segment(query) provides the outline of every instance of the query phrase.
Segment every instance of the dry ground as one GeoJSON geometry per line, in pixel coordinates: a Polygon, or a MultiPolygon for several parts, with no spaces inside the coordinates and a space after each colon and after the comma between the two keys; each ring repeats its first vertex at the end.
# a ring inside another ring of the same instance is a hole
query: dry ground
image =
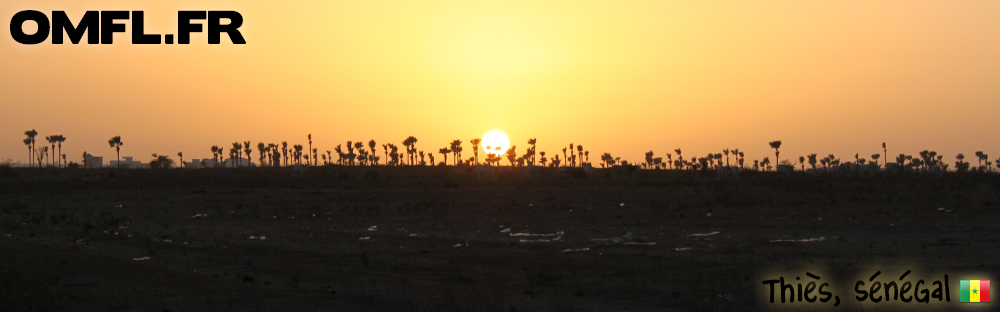
{"type": "MultiPolygon", "coordinates": [[[[921,275],[943,272],[998,272],[996,204],[1000,202],[1000,180],[994,175],[903,176],[870,178],[787,176],[747,173],[735,181],[696,176],[689,172],[643,172],[633,181],[612,181],[600,172],[593,178],[549,176],[544,182],[501,171],[499,181],[481,182],[473,177],[469,168],[316,168],[299,177],[287,169],[229,170],[119,170],[109,179],[112,170],[5,170],[0,177],[0,311],[654,311],[764,311],[785,307],[768,303],[761,280],[782,274],[789,279],[811,269],[845,290],[877,269],[893,279],[909,267],[921,275]],[[628,233],[634,238],[624,243],[595,242],[591,239],[620,237],[628,233]],[[823,237],[815,242],[770,242],[823,237]],[[521,237],[518,233],[554,235],[521,237]]],[[[860,309],[851,292],[841,292],[842,310],[860,309]]]]}

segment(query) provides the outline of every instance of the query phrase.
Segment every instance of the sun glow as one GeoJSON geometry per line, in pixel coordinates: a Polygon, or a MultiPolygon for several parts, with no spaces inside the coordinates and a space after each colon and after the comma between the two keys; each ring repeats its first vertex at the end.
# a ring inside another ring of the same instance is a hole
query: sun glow
{"type": "Polygon", "coordinates": [[[491,154],[500,155],[504,154],[510,145],[510,141],[506,134],[498,130],[490,131],[483,136],[481,145],[483,149],[487,154],[491,154]]]}

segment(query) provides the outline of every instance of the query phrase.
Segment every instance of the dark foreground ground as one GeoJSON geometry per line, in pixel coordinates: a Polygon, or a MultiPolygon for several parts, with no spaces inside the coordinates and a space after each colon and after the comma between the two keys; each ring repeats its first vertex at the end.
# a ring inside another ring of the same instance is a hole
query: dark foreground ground
{"type": "MultiPolygon", "coordinates": [[[[476,181],[470,168],[315,168],[300,177],[285,169],[252,170],[119,170],[110,179],[111,170],[4,170],[0,176],[0,311],[713,311],[832,310],[901,311],[919,309],[953,310],[971,307],[958,304],[958,279],[988,279],[1000,271],[998,257],[1000,181],[995,175],[896,176],[871,178],[791,176],[744,173],[739,180],[721,180],[688,172],[642,172],[633,180],[615,182],[599,171],[596,177],[550,175],[546,180],[526,179],[510,172],[500,172],[498,181],[476,181]],[[882,282],[897,281],[905,269],[914,271],[906,280],[927,279],[925,286],[949,273],[951,302],[922,304],[856,302],[854,284],[880,270],[882,282]],[[769,303],[765,279],[783,277],[790,282],[808,271],[828,282],[842,303],[833,309],[832,302],[796,305],[769,303]],[[631,232],[631,240],[596,242],[591,239],[621,237],[631,232]]],[[[971,310],[990,309],[984,303],[971,310]]]]}

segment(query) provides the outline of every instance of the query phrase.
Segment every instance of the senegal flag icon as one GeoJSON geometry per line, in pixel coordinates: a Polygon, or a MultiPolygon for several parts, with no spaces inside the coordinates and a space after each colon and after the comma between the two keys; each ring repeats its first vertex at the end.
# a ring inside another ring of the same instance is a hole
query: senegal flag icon
{"type": "Polygon", "coordinates": [[[990,302],[990,280],[960,280],[960,302],[982,302],[986,303],[990,302]]]}

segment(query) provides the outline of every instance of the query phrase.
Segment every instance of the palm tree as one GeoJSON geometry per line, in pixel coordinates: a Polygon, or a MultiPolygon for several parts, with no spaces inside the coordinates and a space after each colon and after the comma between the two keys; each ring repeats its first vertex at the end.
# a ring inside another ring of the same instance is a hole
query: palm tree
{"type": "Polygon", "coordinates": [[[211,148],[211,150],[213,154],[213,160],[217,161],[216,162],[216,166],[218,166],[220,161],[217,159],[222,152],[222,149],[217,146],[218,145],[213,145],[211,148]]]}
{"type": "Polygon", "coordinates": [[[682,152],[680,148],[676,148],[678,149],[675,149],[675,152],[678,156],[679,161],[683,161],[685,159],[682,156],[682,152]]]}
{"type": "Polygon", "coordinates": [[[805,158],[804,156],[800,156],[799,158],[799,162],[801,165],[802,171],[805,171],[804,167],[805,163],[805,158]]]}
{"type": "MultiPolygon", "coordinates": [[[[63,144],[61,143],[66,141],[66,138],[62,135],[56,135],[52,136],[54,140],[57,144],[58,148],[58,155],[62,155],[61,150],[61,145],[63,144]]],[[[55,151],[54,147],[53,150],[54,151],[55,151]]],[[[58,159],[57,157],[57,161],[58,163],[58,159]]]]}
{"type": "Polygon", "coordinates": [[[439,149],[439,153],[443,155],[444,157],[444,164],[447,164],[447,157],[449,153],[451,153],[453,152],[446,147],[444,148],[439,149]]]}
{"type": "MultiPolygon", "coordinates": [[[[28,130],[23,133],[27,136],[25,143],[29,145],[29,166],[31,165],[35,154],[36,148],[36,142],[35,138],[39,132],[33,129],[32,130],[28,130]]],[[[39,167],[41,167],[41,163],[38,163],[39,167]]]]}
{"type": "Polygon", "coordinates": [[[515,164],[517,156],[516,151],[516,147],[515,145],[511,145],[509,149],[505,153],[508,160],[511,164],[512,168],[515,164]]]}
{"type": "Polygon", "coordinates": [[[458,161],[460,161],[461,157],[461,151],[464,149],[461,147],[462,141],[457,139],[450,143],[450,149],[453,154],[455,154],[454,161],[456,166],[458,165],[458,161]]]}
{"type": "Polygon", "coordinates": [[[815,154],[812,154],[808,155],[808,161],[812,168],[813,169],[815,169],[816,168],[817,158],[818,155],[814,153],[815,154]]]}
{"type": "Polygon", "coordinates": [[[368,143],[373,158],[371,159],[373,165],[378,165],[377,156],[375,156],[377,152],[376,151],[377,142],[373,139],[368,142],[368,143]]]}
{"type": "Polygon", "coordinates": [[[567,151],[567,148],[563,148],[562,150],[563,154],[563,159],[568,159],[566,151],[567,151]]]}
{"type": "Polygon", "coordinates": [[[245,141],[243,144],[244,152],[246,153],[247,159],[248,160],[247,167],[250,167],[252,163],[251,159],[252,159],[251,155],[253,150],[252,151],[251,141],[245,141]]]}
{"type": "Polygon", "coordinates": [[[603,153],[601,157],[602,164],[602,168],[607,168],[605,167],[613,166],[615,161],[613,157],[610,153],[603,153]]]}
{"type": "Polygon", "coordinates": [[[475,138],[470,140],[471,145],[472,143],[475,161],[475,164],[478,165],[478,158],[479,146],[481,142],[481,138],[475,138]]]}
{"type": "Polygon", "coordinates": [[[108,142],[110,146],[111,147],[116,149],[116,151],[118,158],[118,166],[120,169],[121,165],[120,150],[123,143],[120,136],[116,136],[111,138],[108,142]]]}
{"type": "Polygon", "coordinates": [[[984,152],[980,151],[976,151],[975,154],[976,158],[977,157],[979,164],[979,168],[982,168],[982,163],[985,157],[983,156],[985,156],[984,152]]]}
{"type": "Polygon", "coordinates": [[[887,153],[887,149],[885,141],[884,143],[883,141],[882,145],[884,152],[886,160],[887,158],[887,163],[889,159],[887,153]]]}
{"type": "Polygon", "coordinates": [[[288,147],[288,143],[286,141],[282,141],[281,145],[282,147],[282,153],[284,160],[284,165],[287,166],[288,166],[289,162],[288,147]]]}
{"type": "Polygon", "coordinates": [[[177,154],[179,158],[179,166],[180,168],[184,168],[183,156],[183,152],[178,152],[177,154]]]}
{"type": "MultiPolygon", "coordinates": [[[[54,154],[56,150],[56,146],[57,138],[55,135],[51,135],[44,138],[48,141],[52,147],[51,146],[51,150],[54,154]]],[[[47,158],[48,162],[48,165],[53,166],[55,165],[55,163],[51,156],[47,158]]]]}
{"type": "Polygon", "coordinates": [[[303,146],[301,145],[294,145],[293,147],[294,151],[293,154],[296,164],[301,164],[303,146]]]}
{"type": "Polygon", "coordinates": [[[411,167],[414,163],[414,155],[416,151],[415,144],[418,140],[418,139],[413,136],[409,136],[401,143],[408,149],[406,150],[410,163],[411,167]]]}
{"type": "Polygon", "coordinates": [[[529,164],[533,165],[535,164],[535,156],[536,146],[537,140],[534,138],[527,140],[527,142],[529,145],[527,152],[527,155],[531,155],[530,156],[529,164]]]}
{"type": "Polygon", "coordinates": [[[780,140],[776,140],[778,141],[773,141],[769,143],[770,147],[775,149],[775,153],[776,157],[775,162],[776,164],[780,163],[779,161],[779,157],[778,157],[780,152],[779,149],[782,143],[780,140]]]}
{"type": "Polygon", "coordinates": [[[576,160],[574,148],[574,144],[570,142],[569,146],[570,156],[571,161],[570,162],[571,166],[575,167],[576,165],[576,160]]]}
{"type": "Polygon", "coordinates": [[[671,170],[673,169],[672,154],[668,152],[666,155],[667,157],[667,164],[671,170]]]}
{"type": "Polygon", "coordinates": [[[23,141],[24,143],[27,147],[29,151],[29,167],[32,167],[33,165],[33,152],[31,147],[32,143],[32,139],[30,138],[25,138],[23,141]]]}
{"type": "Polygon", "coordinates": [[[312,151],[312,137],[311,133],[307,135],[308,142],[309,148],[307,151],[307,155],[309,152],[310,151],[312,151]]]}
{"type": "MultiPolygon", "coordinates": [[[[260,155],[259,158],[259,166],[263,167],[265,164],[265,156],[267,148],[263,142],[260,142],[257,144],[257,148],[260,155]]],[[[249,152],[248,155],[249,157],[249,152]]]]}
{"type": "Polygon", "coordinates": [[[580,165],[582,168],[583,164],[583,157],[582,152],[583,154],[583,149],[582,145],[576,145],[578,153],[577,154],[580,158],[580,165]]]}
{"type": "Polygon", "coordinates": [[[881,156],[881,154],[879,154],[875,153],[877,154],[872,154],[872,158],[874,161],[877,168],[878,166],[878,160],[881,156]]]}

